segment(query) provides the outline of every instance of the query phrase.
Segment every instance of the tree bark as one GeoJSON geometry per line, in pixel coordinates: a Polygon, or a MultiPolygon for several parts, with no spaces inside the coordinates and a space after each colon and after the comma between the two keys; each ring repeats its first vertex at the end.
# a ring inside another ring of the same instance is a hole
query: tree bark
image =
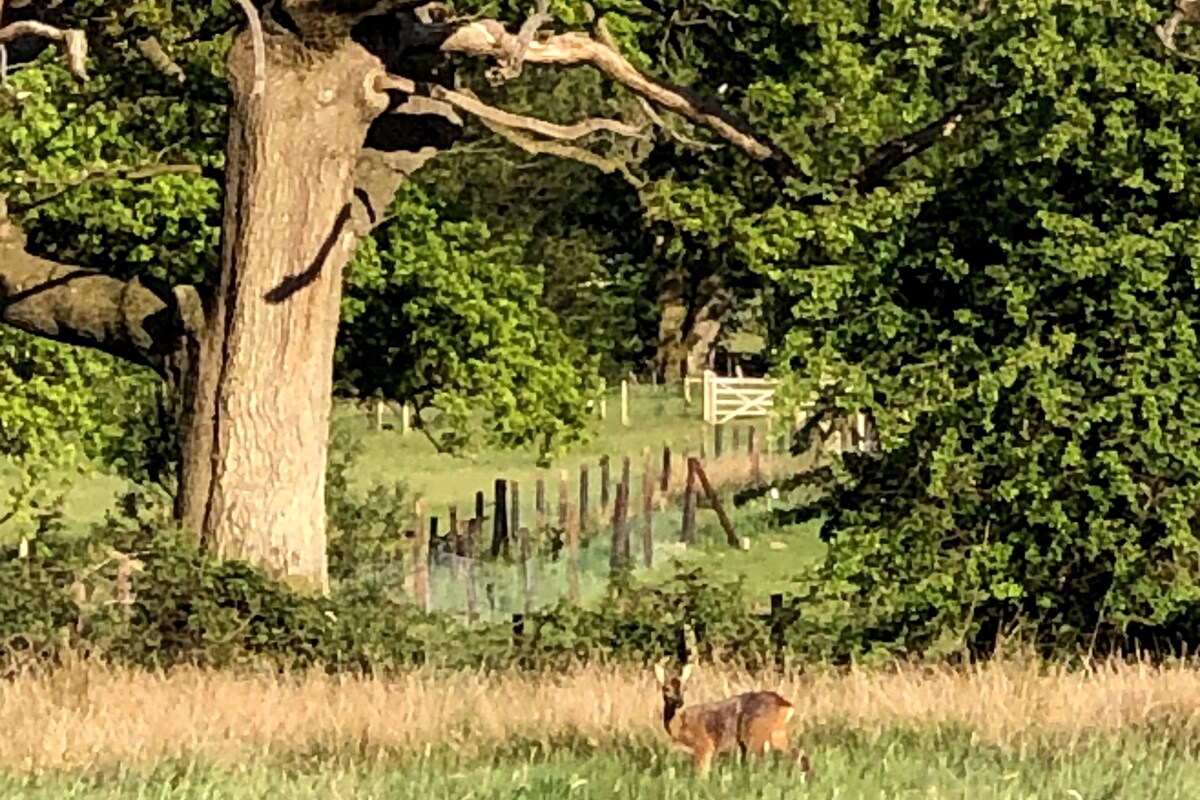
{"type": "Polygon", "coordinates": [[[325,475],[334,347],[339,315],[342,271],[361,239],[353,216],[356,169],[371,121],[388,105],[388,96],[373,89],[380,63],[361,46],[347,41],[329,52],[313,51],[289,34],[267,37],[265,90],[255,94],[253,57],[249,35],[241,34],[229,57],[232,97],[220,285],[199,346],[186,401],[180,508],[185,525],[198,531],[217,556],[240,558],[262,566],[279,578],[327,592],[325,475]]]}
{"type": "Polygon", "coordinates": [[[683,379],[700,373],[709,366],[713,349],[720,334],[723,317],[728,307],[728,295],[715,276],[708,278],[694,291],[689,291],[689,277],[683,268],[669,270],[664,278],[659,291],[659,338],[655,361],[655,370],[663,382],[683,379]]]}

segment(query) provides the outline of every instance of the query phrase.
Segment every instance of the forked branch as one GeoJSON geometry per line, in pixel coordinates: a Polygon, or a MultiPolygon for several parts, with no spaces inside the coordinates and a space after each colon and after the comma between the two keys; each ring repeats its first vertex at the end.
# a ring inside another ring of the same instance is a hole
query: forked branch
{"type": "Polygon", "coordinates": [[[441,43],[441,51],[494,59],[502,63],[511,63],[520,56],[523,62],[562,66],[591,65],[626,86],[636,94],[697,124],[710,128],[755,160],[768,164],[781,176],[796,174],[795,166],[787,154],[764,137],[760,137],[746,124],[727,111],[718,103],[701,97],[694,92],[644,75],[614,48],[579,32],[560,34],[526,43],[495,20],[481,20],[459,25],[441,43]]]}
{"type": "Polygon", "coordinates": [[[604,118],[591,118],[569,125],[558,124],[506,111],[487,104],[471,95],[435,84],[417,82],[402,76],[388,74],[379,76],[376,81],[376,90],[381,91],[390,89],[417,96],[423,96],[448,103],[479,118],[508,128],[527,131],[549,139],[573,141],[599,131],[606,131],[629,137],[642,135],[643,129],[621,121],[604,118]]]}

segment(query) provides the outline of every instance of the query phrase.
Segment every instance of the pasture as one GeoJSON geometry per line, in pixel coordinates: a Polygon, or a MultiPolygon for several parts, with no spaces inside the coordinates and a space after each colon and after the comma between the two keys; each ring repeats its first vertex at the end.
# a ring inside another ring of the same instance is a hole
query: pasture
{"type": "Polygon", "coordinates": [[[703,666],[691,691],[698,701],[753,687],[776,687],[798,704],[794,732],[814,761],[812,781],[782,762],[750,768],[719,760],[707,783],[696,778],[686,757],[672,749],[662,729],[655,685],[649,672],[584,667],[554,676],[409,673],[389,679],[348,679],[181,671],[166,677],[79,666],[50,677],[22,677],[0,688],[0,790],[5,798],[462,798],[502,800],[521,798],[980,798],[994,800],[1119,798],[1191,800],[1199,792],[1200,673],[1186,666],[1106,665],[1078,674],[1009,660],[968,671],[913,667],[877,671],[812,669],[805,675],[755,676],[703,666]]]}

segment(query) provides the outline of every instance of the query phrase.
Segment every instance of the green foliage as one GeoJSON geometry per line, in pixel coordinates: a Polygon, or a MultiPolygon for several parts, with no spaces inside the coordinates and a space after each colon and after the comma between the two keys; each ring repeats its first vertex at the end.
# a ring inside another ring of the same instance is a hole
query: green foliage
{"type": "Polygon", "coordinates": [[[1190,108],[1200,100],[1197,76],[1153,47],[1152,23],[1163,10],[1149,3],[1098,5],[1044,0],[996,8],[979,31],[998,47],[971,69],[1003,79],[1011,88],[957,143],[926,163],[932,178],[825,211],[773,210],[744,224],[755,265],[780,286],[794,319],[779,336],[781,369],[793,399],[820,390],[821,375],[837,379],[822,401],[832,410],[870,410],[881,434],[880,456],[848,458],[819,476],[831,492],[806,512],[827,513],[828,559],[811,596],[843,619],[842,647],[851,652],[877,647],[913,652],[989,652],[1005,636],[1027,637],[1044,647],[1197,642],[1198,498],[1197,321],[1196,150],[1200,126],[1190,108]]]}
{"type": "Polygon", "coordinates": [[[576,438],[586,419],[586,402],[599,385],[584,349],[563,333],[554,315],[541,306],[540,272],[523,262],[524,242],[514,234],[494,236],[483,222],[442,222],[436,201],[414,185],[401,191],[390,210],[394,219],[380,230],[373,244],[360,250],[349,270],[337,363],[346,383],[363,394],[410,399],[419,410],[436,410],[421,417],[420,423],[440,445],[448,449],[495,444],[512,447],[535,441],[548,453],[576,438]]]}

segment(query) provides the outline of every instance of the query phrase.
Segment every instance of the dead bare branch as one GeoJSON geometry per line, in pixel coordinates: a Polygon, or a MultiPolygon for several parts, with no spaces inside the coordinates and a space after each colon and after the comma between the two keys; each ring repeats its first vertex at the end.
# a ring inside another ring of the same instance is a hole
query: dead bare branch
{"type": "Polygon", "coordinates": [[[517,78],[521,74],[526,54],[530,45],[534,40],[541,26],[553,22],[553,17],[550,12],[548,0],[537,0],[536,8],[534,12],[521,27],[517,35],[517,40],[510,57],[501,60],[500,65],[488,71],[487,75],[490,80],[496,83],[517,78]]]}
{"type": "Polygon", "coordinates": [[[480,20],[457,26],[441,44],[441,51],[494,59],[503,63],[511,63],[518,52],[523,53],[523,62],[560,66],[591,65],[631,89],[634,93],[695,123],[710,128],[754,159],[772,166],[780,176],[796,174],[792,160],[781,148],[755,133],[751,128],[714,101],[703,98],[693,91],[644,75],[614,48],[580,32],[560,34],[532,41],[524,48],[519,36],[511,33],[497,20],[480,20]]]}
{"type": "Polygon", "coordinates": [[[620,121],[603,118],[591,118],[569,125],[553,123],[499,109],[484,103],[472,95],[435,84],[419,83],[405,77],[382,73],[376,80],[376,90],[381,91],[391,89],[418,96],[424,96],[448,103],[483,120],[487,120],[510,129],[524,130],[551,139],[573,141],[598,131],[607,131],[624,136],[634,137],[643,136],[643,129],[620,121]]]}
{"type": "Polygon", "coordinates": [[[254,58],[254,82],[251,93],[251,97],[261,97],[265,87],[265,47],[264,36],[260,17],[258,11],[249,0],[236,0],[247,17],[252,39],[254,58]]]}
{"type": "Polygon", "coordinates": [[[26,36],[35,36],[62,43],[67,51],[69,69],[73,76],[82,83],[89,80],[86,68],[88,46],[85,33],[78,29],[64,29],[34,20],[23,20],[10,23],[0,28],[0,45],[4,45],[26,36]]]}
{"type": "Polygon", "coordinates": [[[151,36],[137,41],[138,49],[152,64],[162,72],[180,82],[184,82],[186,78],[182,68],[170,58],[156,37],[151,36]]]}
{"type": "Polygon", "coordinates": [[[1200,57],[1180,51],[1175,44],[1175,38],[1177,30],[1182,24],[1200,25],[1200,0],[1176,0],[1176,11],[1165,23],[1156,26],[1156,32],[1166,49],[1175,56],[1191,61],[1200,61],[1200,57]]]}
{"type": "Polygon", "coordinates": [[[640,189],[645,184],[631,172],[625,162],[619,159],[608,159],[584,148],[557,141],[540,140],[526,135],[516,128],[508,127],[488,118],[481,117],[481,122],[493,132],[529,153],[535,155],[551,155],[580,162],[593,167],[607,174],[618,172],[635,188],[640,189]]]}

